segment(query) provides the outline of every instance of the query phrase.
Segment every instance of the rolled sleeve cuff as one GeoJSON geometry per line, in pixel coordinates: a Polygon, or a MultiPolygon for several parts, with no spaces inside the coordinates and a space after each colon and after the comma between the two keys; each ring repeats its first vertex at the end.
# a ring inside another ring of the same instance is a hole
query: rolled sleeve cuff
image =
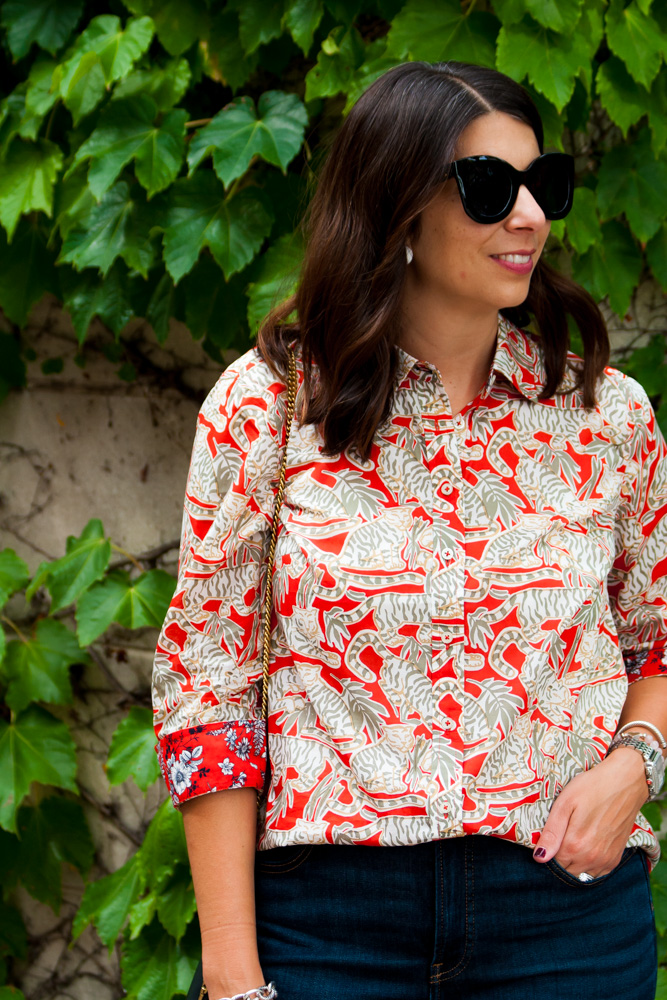
{"type": "Polygon", "coordinates": [[[192,797],[231,788],[252,787],[263,790],[266,767],[266,723],[262,720],[247,719],[208,724],[174,732],[161,737],[156,747],[161,771],[173,802],[176,808],[192,797]]]}
{"type": "Polygon", "coordinates": [[[639,651],[630,651],[623,653],[629,684],[652,676],[667,675],[667,646],[663,644],[639,651]]]}

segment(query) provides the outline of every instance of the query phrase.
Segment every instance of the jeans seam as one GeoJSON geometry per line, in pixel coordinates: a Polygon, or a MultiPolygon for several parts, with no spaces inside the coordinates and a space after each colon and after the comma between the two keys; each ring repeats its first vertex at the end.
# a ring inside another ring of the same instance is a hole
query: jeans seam
{"type": "MultiPolygon", "coordinates": [[[[440,983],[456,977],[466,968],[472,955],[472,947],[470,946],[471,934],[474,930],[474,866],[473,849],[471,844],[466,843],[464,847],[465,910],[465,932],[463,953],[456,965],[447,970],[443,970],[434,974],[431,978],[431,983],[440,983]],[[469,853],[470,855],[470,879],[469,876],[469,853]]],[[[435,963],[439,966],[444,963],[435,963]]]]}

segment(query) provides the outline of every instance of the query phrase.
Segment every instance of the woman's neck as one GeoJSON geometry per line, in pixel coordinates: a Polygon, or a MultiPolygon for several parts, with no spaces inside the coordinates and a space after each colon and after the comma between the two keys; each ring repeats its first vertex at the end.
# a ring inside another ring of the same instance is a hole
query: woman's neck
{"type": "Polygon", "coordinates": [[[438,298],[422,294],[415,298],[403,299],[403,333],[399,345],[414,357],[434,365],[438,369],[454,415],[476,396],[487,380],[495,349],[498,318],[497,310],[481,303],[478,310],[471,310],[469,302],[458,308],[450,303],[444,304],[438,298]]]}

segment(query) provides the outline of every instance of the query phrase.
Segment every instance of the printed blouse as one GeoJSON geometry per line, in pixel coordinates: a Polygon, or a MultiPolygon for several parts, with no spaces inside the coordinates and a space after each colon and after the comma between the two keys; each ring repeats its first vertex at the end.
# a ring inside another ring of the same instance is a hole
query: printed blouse
{"type": "MultiPolygon", "coordinates": [[[[571,370],[554,399],[539,399],[546,376],[538,340],[500,317],[494,361],[484,390],[454,418],[437,369],[402,352],[390,414],[378,429],[369,460],[323,454],[318,428],[294,423],[287,451],[287,484],[275,558],[268,729],[271,770],[257,848],[310,843],[405,845],[468,834],[488,834],[534,846],[555,797],[572,777],[602,760],[616,728],[630,682],[667,672],[667,452],[646,394],[636,381],[607,368],[593,409],[585,410],[571,370]]],[[[285,431],[286,391],[254,349],[226,368],[200,410],[187,486],[177,588],[158,640],[153,681],[154,720],[160,766],[175,806],[194,796],[231,788],[264,786],[266,735],[260,704],[261,658],[260,621],[269,533],[285,431]]],[[[640,813],[627,843],[643,847],[653,863],[659,856],[657,839],[640,813]]]]}

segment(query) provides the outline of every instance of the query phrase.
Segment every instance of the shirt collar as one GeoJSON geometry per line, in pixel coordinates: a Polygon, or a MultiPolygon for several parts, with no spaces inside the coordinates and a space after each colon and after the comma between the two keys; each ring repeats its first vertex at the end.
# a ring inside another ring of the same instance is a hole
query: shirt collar
{"type": "MultiPolygon", "coordinates": [[[[507,379],[524,397],[530,400],[538,399],[546,382],[546,373],[542,353],[536,338],[518,328],[503,316],[499,314],[496,348],[489,379],[482,394],[485,397],[493,386],[494,376],[500,375],[507,379]]],[[[436,371],[435,366],[415,358],[399,347],[399,363],[397,375],[399,388],[409,388],[419,371],[436,371]]]]}

